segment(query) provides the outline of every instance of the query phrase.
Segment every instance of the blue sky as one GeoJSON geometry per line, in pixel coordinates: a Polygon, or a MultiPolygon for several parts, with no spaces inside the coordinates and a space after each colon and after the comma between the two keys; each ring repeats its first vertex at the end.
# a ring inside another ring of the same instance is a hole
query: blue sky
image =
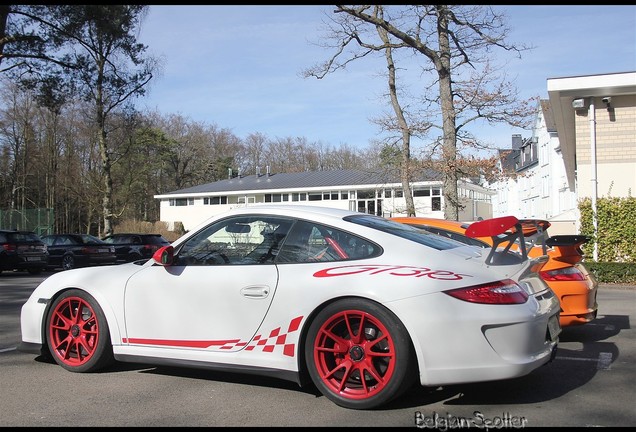
{"type": "MultiPolygon", "coordinates": [[[[320,80],[300,77],[301,71],[327,59],[333,53],[310,42],[318,40],[325,13],[330,13],[332,6],[220,6],[150,6],[148,15],[143,22],[139,41],[149,46],[149,53],[163,59],[162,73],[153,79],[147,96],[138,102],[140,108],[167,114],[180,114],[194,121],[210,124],[231,131],[240,138],[258,132],[270,138],[305,137],[310,143],[317,142],[336,147],[343,145],[366,148],[370,141],[378,137],[379,129],[369,118],[382,114],[385,104],[379,97],[385,90],[385,80],[379,76],[378,63],[358,61],[350,67],[320,80]]],[[[636,71],[636,6],[496,6],[495,10],[506,12],[512,29],[508,41],[536,46],[532,51],[524,53],[521,60],[506,58],[496,59],[507,64],[507,75],[513,78],[521,96],[547,98],[547,79],[562,77],[632,71],[636,71]]],[[[500,125],[475,128],[473,132],[500,148],[509,147],[514,132],[529,137],[531,132],[500,125]]]]}

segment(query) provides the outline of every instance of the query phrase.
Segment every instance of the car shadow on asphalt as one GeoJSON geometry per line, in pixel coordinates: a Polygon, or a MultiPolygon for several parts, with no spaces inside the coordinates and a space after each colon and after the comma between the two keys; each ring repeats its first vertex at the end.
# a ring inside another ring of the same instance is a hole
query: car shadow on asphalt
{"type": "MultiPolygon", "coordinates": [[[[611,364],[619,358],[620,353],[616,343],[605,341],[623,330],[630,328],[629,317],[624,315],[604,315],[587,324],[564,328],[560,336],[560,343],[554,360],[525,376],[513,379],[434,387],[423,387],[415,383],[402,397],[376,410],[388,410],[412,408],[443,402],[443,405],[455,406],[468,405],[503,405],[536,403],[548,401],[562,396],[586,384],[599,372],[611,368],[611,364]],[[562,344],[568,342],[580,342],[584,348],[567,349],[562,344]]],[[[187,378],[284,389],[322,397],[321,393],[313,384],[309,383],[301,387],[297,383],[277,378],[244,373],[182,367],[160,366],[145,364],[117,362],[99,373],[113,373],[135,371],[142,373],[175,376],[187,378]]],[[[55,364],[53,359],[38,355],[37,361],[55,364]]]]}
{"type": "Polygon", "coordinates": [[[619,358],[620,352],[615,343],[607,340],[621,331],[630,328],[629,317],[622,315],[605,315],[585,325],[564,328],[560,336],[560,342],[555,359],[525,376],[512,379],[428,388],[415,385],[402,397],[388,405],[383,409],[397,409],[412,408],[441,402],[445,405],[453,406],[470,405],[503,405],[537,403],[549,401],[560,397],[586,384],[598,373],[611,369],[611,365],[619,358]],[[568,349],[562,344],[566,342],[579,342],[574,349],[568,349]]]}

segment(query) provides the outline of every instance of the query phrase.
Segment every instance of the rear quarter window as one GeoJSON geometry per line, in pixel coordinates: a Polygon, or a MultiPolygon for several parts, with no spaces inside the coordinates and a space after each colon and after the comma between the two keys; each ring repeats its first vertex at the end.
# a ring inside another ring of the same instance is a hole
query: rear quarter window
{"type": "Polygon", "coordinates": [[[378,216],[366,215],[354,215],[345,217],[344,220],[361,225],[387,233],[439,250],[453,249],[458,247],[465,246],[463,243],[422,230],[409,225],[393,221],[378,216]]]}

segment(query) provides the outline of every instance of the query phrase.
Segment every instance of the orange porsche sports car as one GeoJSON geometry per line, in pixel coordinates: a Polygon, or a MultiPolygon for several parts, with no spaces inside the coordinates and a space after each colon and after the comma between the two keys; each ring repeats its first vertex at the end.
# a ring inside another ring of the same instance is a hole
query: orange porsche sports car
{"type": "MultiPolygon", "coordinates": [[[[561,307],[560,322],[562,327],[588,323],[596,318],[598,306],[596,299],[598,283],[595,277],[581,264],[583,253],[580,246],[590,240],[587,236],[579,235],[559,235],[550,237],[547,232],[550,223],[544,220],[534,219],[520,219],[529,256],[548,255],[549,259],[540,273],[542,277],[559,298],[561,307]]],[[[491,248],[495,240],[490,237],[477,237],[466,235],[470,223],[423,217],[393,217],[392,220],[413,226],[472,245],[491,248]]]]}

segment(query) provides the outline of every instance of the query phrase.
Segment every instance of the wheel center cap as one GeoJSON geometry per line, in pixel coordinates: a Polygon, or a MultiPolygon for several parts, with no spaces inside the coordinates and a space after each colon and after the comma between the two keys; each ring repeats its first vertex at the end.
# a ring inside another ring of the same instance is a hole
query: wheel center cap
{"type": "Polygon", "coordinates": [[[360,361],[364,356],[364,349],[357,345],[351,348],[349,352],[350,356],[353,361],[360,361]]]}
{"type": "Polygon", "coordinates": [[[79,326],[75,325],[74,324],[71,328],[71,334],[73,337],[77,337],[80,333],[80,331],[79,326]]]}

